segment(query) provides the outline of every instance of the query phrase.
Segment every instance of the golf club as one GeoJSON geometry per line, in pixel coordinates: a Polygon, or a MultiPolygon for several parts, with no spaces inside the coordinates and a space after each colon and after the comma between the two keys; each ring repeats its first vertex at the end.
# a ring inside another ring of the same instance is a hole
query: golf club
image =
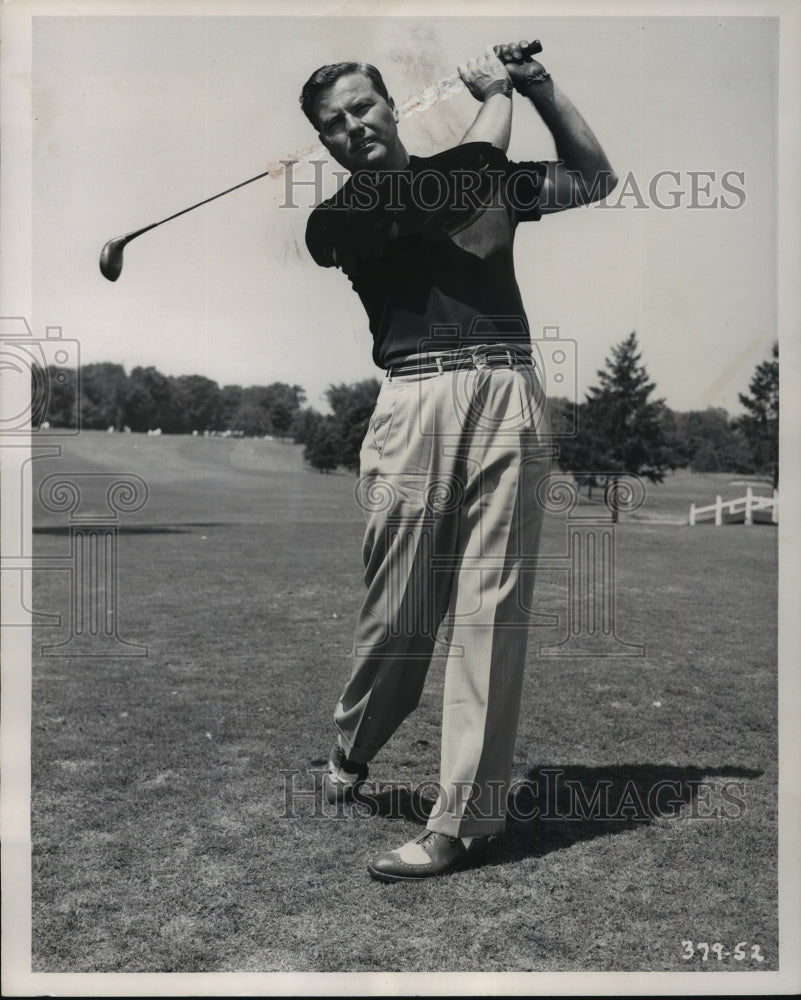
{"type": "MultiPolygon", "coordinates": [[[[115,282],[121,274],[123,263],[123,252],[126,245],[137,237],[176,218],[268,175],[278,176],[283,170],[280,164],[272,164],[268,169],[227,189],[154,223],[122,236],[111,239],[103,247],[100,254],[99,265],[101,273],[107,280],[115,282]]],[[[415,110],[423,110],[443,95],[452,96],[462,88],[460,79],[457,75],[439,81],[439,84],[404,102],[400,110],[407,114],[415,110]]],[[[522,48],[523,57],[527,59],[542,51],[542,46],[538,39],[522,48]]],[[[286,159],[296,159],[297,155],[286,159]]]]}
{"type": "Polygon", "coordinates": [[[116,281],[122,271],[124,247],[133,239],[153,229],[235,190],[271,174],[273,167],[257,175],[169,216],[166,218],[120,237],[114,238],[108,241],[101,250],[99,263],[101,274],[110,281],[116,281]]]}

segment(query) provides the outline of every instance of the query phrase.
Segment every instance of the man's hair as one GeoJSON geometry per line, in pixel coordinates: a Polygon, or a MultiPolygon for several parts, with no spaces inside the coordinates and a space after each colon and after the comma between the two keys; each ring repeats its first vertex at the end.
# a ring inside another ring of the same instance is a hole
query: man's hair
{"type": "Polygon", "coordinates": [[[386,86],[380,73],[376,67],[368,63],[347,61],[326,65],[316,70],[303,86],[300,98],[301,109],[313,126],[318,127],[313,108],[316,99],[320,93],[330,87],[342,77],[356,73],[366,76],[372,83],[375,90],[388,102],[389,96],[386,86]]]}

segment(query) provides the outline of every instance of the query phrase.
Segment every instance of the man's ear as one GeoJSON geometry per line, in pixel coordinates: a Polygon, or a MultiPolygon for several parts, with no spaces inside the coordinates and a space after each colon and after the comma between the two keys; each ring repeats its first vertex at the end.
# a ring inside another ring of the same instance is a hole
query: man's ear
{"type": "Polygon", "coordinates": [[[389,97],[387,102],[393,113],[393,117],[395,122],[399,122],[399,112],[395,104],[393,98],[389,97]]]}
{"type": "Polygon", "coordinates": [[[320,142],[330,153],[330,148],[326,140],[321,133],[318,132],[317,135],[320,142]]]}

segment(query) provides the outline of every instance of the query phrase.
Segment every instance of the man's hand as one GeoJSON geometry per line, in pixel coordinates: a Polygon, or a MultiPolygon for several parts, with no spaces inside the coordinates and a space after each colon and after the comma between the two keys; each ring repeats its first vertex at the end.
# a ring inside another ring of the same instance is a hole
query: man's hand
{"type": "Polygon", "coordinates": [[[492,84],[510,80],[510,75],[492,47],[488,47],[482,55],[458,66],[458,74],[473,97],[482,102],[484,101],[488,90],[492,84]]]}
{"type": "Polygon", "coordinates": [[[522,51],[530,45],[525,39],[519,42],[493,46],[493,51],[496,56],[503,64],[516,90],[521,93],[526,94],[526,86],[531,78],[542,79],[546,73],[545,67],[535,60],[525,58],[522,51]]]}
{"type": "Polygon", "coordinates": [[[524,53],[530,43],[522,41],[495,46],[493,50],[497,58],[503,63],[515,89],[530,100],[554,138],[558,160],[549,162],[541,190],[539,204],[543,214],[560,211],[602,199],[617,185],[617,177],[596,137],[572,103],[554,82],[541,63],[526,57],[524,53]]]}

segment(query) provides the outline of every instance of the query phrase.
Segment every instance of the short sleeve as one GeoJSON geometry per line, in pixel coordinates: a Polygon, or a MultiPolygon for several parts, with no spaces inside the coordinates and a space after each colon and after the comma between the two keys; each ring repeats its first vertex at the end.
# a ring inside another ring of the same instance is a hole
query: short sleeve
{"type": "Polygon", "coordinates": [[[314,209],[308,220],[305,235],[306,245],[313,259],[320,267],[335,267],[337,263],[334,251],[334,240],[332,231],[329,206],[324,203],[314,209]]]}
{"type": "Polygon", "coordinates": [[[334,202],[330,201],[321,203],[312,213],[307,223],[306,242],[310,254],[319,266],[340,268],[349,278],[354,279],[360,273],[365,262],[381,257],[386,251],[398,232],[391,215],[379,206],[368,209],[351,207],[343,197],[334,202]]]}
{"type": "Polygon", "coordinates": [[[547,162],[539,161],[509,161],[506,182],[506,195],[507,203],[512,210],[517,221],[539,221],[542,215],[540,201],[543,186],[548,168],[547,162]]]}

